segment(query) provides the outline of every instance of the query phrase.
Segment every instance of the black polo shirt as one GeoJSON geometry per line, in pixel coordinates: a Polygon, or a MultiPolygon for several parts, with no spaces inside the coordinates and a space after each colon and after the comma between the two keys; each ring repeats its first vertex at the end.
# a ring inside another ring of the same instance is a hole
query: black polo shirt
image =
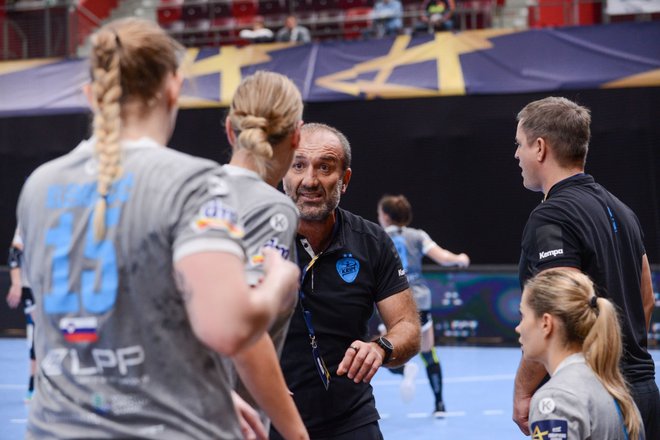
{"type": "MultiPolygon", "coordinates": [[[[322,436],[333,436],[379,420],[371,385],[363,383],[356,384],[345,376],[336,376],[336,370],[347,349],[354,340],[368,340],[368,322],[374,311],[374,305],[385,298],[403,291],[409,287],[401,262],[391,240],[381,227],[345,210],[337,209],[337,227],[331,242],[306,275],[302,288],[305,295],[304,307],[311,312],[311,318],[321,354],[331,374],[329,389],[325,389],[315,367],[306,327],[300,305],[294,312],[281,358],[282,369],[299,411],[312,438],[322,436]]],[[[308,265],[312,257],[304,246],[305,241],[299,236],[297,242],[297,252],[301,269],[308,265]]]]}
{"type": "Polygon", "coordinates": [[[645,253],[642,231],[638,220],[632,210],[586,174],[579,174],[556,183],[549,191],[545,201],[532,211],[523,233],[519,275],[521,284],[540,271],[554,267],[575,267],[589,275],[597,287],[598,295],[610,299],[618,308],[623,335],[624,349],[622,364],[623,374],[630,383],[639,382],[654,378],[654,363],[647,349],[647,339],[646,324],[641,294],[641,280],[642,258],[645,253]]]}

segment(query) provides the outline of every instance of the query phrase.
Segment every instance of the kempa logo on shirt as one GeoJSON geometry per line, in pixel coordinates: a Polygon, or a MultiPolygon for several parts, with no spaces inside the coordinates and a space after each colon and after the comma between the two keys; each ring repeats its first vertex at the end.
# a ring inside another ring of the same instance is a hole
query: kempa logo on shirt
{"type": "Polygon", "coordinates": [[[552,250],[543,252],[539,252],[539,259],[543,259],[551,256],[554,257],[558,255],[563,255],[563,249],[554,249],[556,250],[552,250]]]}

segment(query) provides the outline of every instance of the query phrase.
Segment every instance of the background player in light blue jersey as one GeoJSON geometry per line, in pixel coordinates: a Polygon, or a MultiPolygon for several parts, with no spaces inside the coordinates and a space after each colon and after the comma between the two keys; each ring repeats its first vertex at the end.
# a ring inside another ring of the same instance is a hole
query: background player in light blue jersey
{"type": "Polygon", "coordinates": [[[524,358],[542,365],[551,376],[550,380],[537,390],[532,397],[529,414],[530,435],[534,439],[556,438],[614,440],[636,440],[645,438],[641,417],[624,379],[619,365],[622,353],[622,334],[615,306],[609,299],[597,297],[592,281],[582,273],[572,268],[556,268],[543,271],[525,283],[520,307],[521,321],[515,330],[519,335],[524,358]]]}
{"type": "MultiPolygon", "coordinates": [[[[232,155],[229,165],[222,166],[231,190],[241,195],[236,207],[244,232],[243,241],[246,253],[248,282],[256,286],[263,275],[263,248],[274,248],[285,258],[295,262],[295,237],[298,224],[298,211],[290,198],[276,189],[289,168],[300,139],[303,105],[300,93],[292,81],[283,75],[272,72],[259,71],[243,80],[234,94],[226,121],[226,132],[232,148],[232,155]]],[[[237,386],[239,392],[247,401],[263,410],[262,417],[267,428],[269,416],[277,430],[287,439],[308,439],[307,432],[286,384],[279,362],[279,358],[294,306],[280,314],[271,328],[253,345],[234,356],[233,360],[241,379],[237,386]]]]}
{"type": "MultiPolygon", "coordinates": [[[[468,267],[470,263],[470,259],[465,253],[455,254],[441,247],[434,242],[427,233],[422,230],[408,227],[412,220],[412,208],[406,197],[402,195],[387,195],[382,197],[378,204],[378,221],[392,239],[397,250],[404,268],[418,308],[422,330],[421,355],[425,364],[429,381],[435,397],[434,416],[439,417],[445,412],[445,405],[442,396],[442,371],[435,348],[434,333],[431,311],[431,291],[422,275],[422,265],[423,257],[427,256],[437,263],[446,266],[468,267]]],[[[414,390],[414,378],[416,374],[416,364],[409,363],[401,370],[391,370],[396,373],[403,373],[405,378],[402,384],[402,394],[403,398],[409,398],[414,390]]]]}
{"type": "Polygon", "coordinates": [[[126,19],[106,24],[92,36],[90,62],[92,81],[88,94],[94,111],[94,136],[69,153],[38,168],[27,181],[19,199],[18,216],[25,247],[26,268],[36,299],[36,354],[39,361],[35,395],[29,412],[27,439],[99,438],[234,439],[242,437],[236,405],[243,403],[231,389],[228,373],[218,353],[231,356],[260,338],[281,311],[291,309],[298,283],[299,269],[273,251],[264,251],[264,278],[254,289],[246,282],[242,227],[237,215],[238,195],[229,190],[218,164],[164,148],[173,130],[183,78],[178,69],[182,48],[157,25],[146,20],[126,19]]]}

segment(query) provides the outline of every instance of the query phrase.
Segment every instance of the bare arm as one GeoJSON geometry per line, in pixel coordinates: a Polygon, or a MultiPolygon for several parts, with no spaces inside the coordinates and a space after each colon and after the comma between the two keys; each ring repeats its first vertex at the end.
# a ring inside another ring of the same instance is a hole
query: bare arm
{"type": "MultiPolygon", "coordinates": [[[[420,351],[421,331],[416,306],[410,289],[406,289],[377,303],[377,307],[381,317],[388,331],[386,336],[395,348],[388,366],[397,366],[402,365],[420,351]]],[[[338,376],[345,374],[356,383],[361,381],[369,382],[381,365],[385,354],[383,349],[373,342],[355,341],[347,349],[344,357],[340,363],[337,372],[338,376]]]]}
{"type": "Polygon", "coordinates": [[[526,360],[522,358],[515,378],[514,387],[513,420],[525,435],[530,435],[529,424],[529,413],[531,398],[546,374],[546,370],[542,364],[535,362],[526,360]]]}
{"type": "Polygon", "coordinates": [[[239,350],[256,341],[269,327],[280,310],[290,308],[293,303],[298,284],[299,270],[296,265],[282,259],[276,251],[268,249],[264,251],[264,267],[265,275],[262,283],[251,289],[245,280],[244,265],[241,259],[234,254],[221,252],[202,252],[182,257],[175,265],[177,283],[182,293],[193,329],[197,337],[213,350],[226,355],[233,355],[239,350]]]}
{"type": "Polygon", "coordinates": [[[449,266],[456,265],[460,267],[468,267],[470,263],[469,257],[464,253],[459,254],[455,254],[435,244],[426,254],[427,256],[437,263],[444,266],[449,266]]]}
{"type": "Polygon", "coordinates": [[[11,284],[6,299],[8,306],[13,309],[17,307],[21,300],[22,288],[21,277],[19,268],[10,268],[10,274],[11,284]]]}
{"type": "Polygon", "coordinates": [[[650,323],[655,303],[651,277],[650,265],[646,253],[642,260],[641,288],[642,300],[646,323],[647,333],[650,328],[650,323]]]}
{"type": "Polygon", "coordinates": [[[243,383],[256,402],[266,413],[279,433],[286,439],[296,439],[305,440],[309,438],[308,434],[288,389],[281,370],[275,348],[269,335],[264,334],[256,343],[237,353],[233,358],[236,369],[243,383]]]}

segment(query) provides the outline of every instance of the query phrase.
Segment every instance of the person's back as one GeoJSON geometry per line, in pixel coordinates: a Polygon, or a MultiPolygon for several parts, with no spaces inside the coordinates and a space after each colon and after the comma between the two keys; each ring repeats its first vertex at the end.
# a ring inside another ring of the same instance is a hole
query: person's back
{"type": "MultiPolygon", "coordinates": [[[[223,218],[191,209],[199,188],[203,188],[215,164],[166,149],[146,138],[133,143],[124,143],[123,173],[108,193],[107,230],[104,240],[95,243],[90,220],[94,208],[96,176],[84,172],[95,167],[91,142],[84,142],[73,152],[40,168],[28,181],[19,205],[19,215],[26,220],[21,226],[29,240],[25,245],[35,291],[44,303],[36,313],[45,337],[38,339],[37,352],[43,361],[37,382],[38,391],[31,408],[28,432],[34,438],[81,436],[90,438],[103,435],[169,438],[236,438],[239,434],[237,423],[226,423],[234,414],[225,372],[214,354],[196,338],[191,329],[183,302],[172,275],[172,248],[183,249],[192,232],[182,233],[182,229],[195,221],[200,230],[211,227],[203,218],[232,222],[231,217],[223,218]],[[53,226],[47,232],[40,226],[45,223],[53,226]]],[[[205,209],[223,210],[222,203],[216,202],[205,209]]]]}
{"type": "Polygon", "coordinates": [[[654,363],[647,349],[647,335],[644,326],[645,320],[641,294],[641,283],[642,257],[645,253],[642,241],[642,231],[636,216],[626,205],[587,175],[580,174],[558,183],[549,192],[546,201],[534,210],[526,227],[533,231],[538,221],[556,223],[570,215],[572,226],[571,233],[563,235],[565,245],[557,249],[547,249],[542,254],[521,256],[521,281],[532,276],[532,264],[537,270],[560,265],[573,266],[576,260],[580,261],[580,269],[591,277],[597,287],[599,295],[611,299],[621,310],[622,333],[625,342],[622,363],[622,372],[631,383],[654,378],[654,363]]]}

